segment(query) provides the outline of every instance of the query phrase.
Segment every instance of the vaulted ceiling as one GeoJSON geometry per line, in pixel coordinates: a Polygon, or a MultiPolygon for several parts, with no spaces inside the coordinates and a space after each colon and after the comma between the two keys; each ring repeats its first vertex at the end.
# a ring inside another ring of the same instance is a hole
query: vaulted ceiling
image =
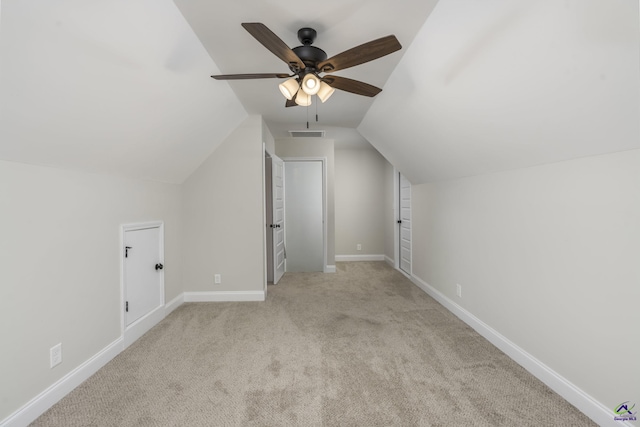
{"type": "MultiPolygon", "coordinates": [[[[224,74],[245,73],[289,73],[288,66],[254,39],[240,24],[244,22],[262,22],[291,48],[301,45],[296,32],[305,26],[317,30],[317,37],[313,45],[323,49],[329,57],[369,41],[392,34],[396,36],[404,49],[374,61],[334,73],[338,75],[362,81],[382,88],[395,67],[436,4],[438,0],[405,0],[401,3],[387,0],[326,0],[319,4],[281,0],[247,0],[222,4],[205,0],[174,0],[214,61],[224,74]]],[[[308,116],[311,127],[318,129],[335,128],[355,129],[375,99],[337,90],[326,103],[315,102],[309,107],[284,108],[285,102],[277,87],[282,80],[243,80],[228,82],[249,114],[262,114],[275,137],[287,137],[290,129],[305,129],[308,116]],[[316,111],[320,120],[315,122],[316,111]]]]}
{"type": "Polygon", "coordinates": [[[0,159],[179,183],[185,179],[248,114],[261,114],[275,137],[285,136],[288,129],[304,129],[309,116],[312,128],[323,128],[340,143],[359,145],[369,142],[414,183],[449,179],[640,147],[640,32],[638,2],[627,0],[439,0],[406,0],[327,0],[320,5],[282,0],[249,0],[225,3],[200,0],[27,0],[3,0],[0,7],[0,159]],[[287,108],[274,80],[225,82],[211,80],[210,74],[226,73],[287,72],[286,66],[239,26],[243,22],[263,22],[291,47],[298,45],[296,31],[306,25],[319,31],[315,44],[332,55],[381,36],[395,34],[404,48],[397,53],[335,74],[380,86],[384,91],[373,99],[337,91],[325,104],[287,108]]]}

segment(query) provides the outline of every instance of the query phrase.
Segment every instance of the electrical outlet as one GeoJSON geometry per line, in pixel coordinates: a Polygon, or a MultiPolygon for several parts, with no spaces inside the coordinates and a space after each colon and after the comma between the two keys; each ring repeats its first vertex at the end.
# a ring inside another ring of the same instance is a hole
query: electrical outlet
{"type": "Polygon", "coordinates": [[[62,344],[60,343],[50,348],[50,368],[52,368],[56,366],[62,362],[62,344]]]}
{"type": "Polygon", "coordinates": [[[221,275],[219,274],[215,274],[214,277],[214,283],[217,284],[221,284],[221,275]]]}
{"type": "Polygon", "coordinates": [[[457,296],[461,298],[462,296],[462,288],[460,284],[456,284],[456,292],[457,296]]]}
{"type": "Polygon", "coordinates": [[[357,245],[357,250],[360,251],[362,250],[362,246],[359,242],[357,245]]]}

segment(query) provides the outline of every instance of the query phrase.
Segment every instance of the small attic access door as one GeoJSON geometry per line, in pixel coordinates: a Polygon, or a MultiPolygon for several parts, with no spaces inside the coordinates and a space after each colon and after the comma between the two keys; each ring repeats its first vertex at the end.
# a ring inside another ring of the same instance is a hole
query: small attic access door
{"type": "Polygon", "coordinates": [[[125,339],[128,332],[136,330],[133,336],[125,340],[132,342],[153,326],[164,316],[164,287],[163,224],[159,222],[123,226],[122,265],[123,324],[125,339]]]}

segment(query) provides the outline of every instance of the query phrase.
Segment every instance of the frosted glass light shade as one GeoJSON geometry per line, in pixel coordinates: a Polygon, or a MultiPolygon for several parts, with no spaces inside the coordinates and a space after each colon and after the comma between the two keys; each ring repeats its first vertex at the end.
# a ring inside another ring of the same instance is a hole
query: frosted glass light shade
{"type": "Polygon", "coordinates": [[[294,78],[292,78],[280,84],[279,83],[279,88],[282,94],[289,100],[293,99],[294,95],[295,95],[299,88],[298,81],[294,78]]]}
{"type": "Polygon", "coordinates": [[[309,106],[311,103],[311,96],[306,93],[303,91],[298,91],[298,93],[295,99],[296,104],[300,105],[301,106],[309,106]]]}
{"type": "Polygon", "coordinates": [[[320,82],[320,87],[318,92],[317,95],[323,103],[335,92],[335,89],[324,82],[320,82]]]}
{"type": "Polygon", "coordinates": [[[302,84],[302,88],[305,93],[309,95],[316,95],[320,88],[320,81],[316,75],[312,74],[307,74],[303,79],[302,84]]]}

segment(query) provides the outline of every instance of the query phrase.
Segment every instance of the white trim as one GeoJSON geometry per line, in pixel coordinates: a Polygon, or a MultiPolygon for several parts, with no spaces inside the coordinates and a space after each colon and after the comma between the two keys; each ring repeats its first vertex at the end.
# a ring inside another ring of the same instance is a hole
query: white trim
{"type": "Polygon", "coordinates": [[[388,265],[392,266],[390,267],[395,267],[395,263],[394,259],[390,258],[390,257],[385,255],[384,258],[384,259],[388,265]]]}
{"type": "MultiPolygon", "coordinates": [[[[261,163],[262,171],[261,175],[262,179],[262,206],[263,210],[262,215],[264,227],[263,228],[263,287],[266,299],[268,278],[267,277],[267,229],[266,225],[267,211],[267,205],[266,198],[267,194],[266,187],[266,163],[267,153],[265,140],[262,143],[262,155],[261,163]]],[[[265,125],[263,120],[262,123],[262,128],[263,135],[265,125]]]]}
{"type": "Polygon", "coordinates": [[[28,425],[35,420],[79,385],[86,380],[120,353],[123,349],[123,339],[119,338],[113,342],[50,386],[0,423],[0,427],[19,427],[28,425]]]}
{"type": "Polygon", "coordinates": [[[400,218],[401,212],[400,214],[399,185],[399,172],[394,166],[393,171],[393,193],[394,201],[393,205],[394,209],[394,264],[393,264],[396,269],[400,269],[400,265],[399,261],[400,257],[400,236],[399,225],[397,222],[400,218]]]}
{"type": "Polygon", "coordinates": [[[335,255],[335,262],[347,262],[368,261],[384,261],[386,256],[382,255],[362,254],[364,255],[335,255]]]}
{"type": "Polygon", "coordinates": [[[124,349],[129,346],[162,320],[165,316],[165,305],[156,308],[131,324],[132,325],[127,326],[123,334],[124,344],[124,349]]]}
{"type": "Polygon", "coordinates": [[[336,273],[336,266],[334,265],[326,265],[323,272],[326,273],[336,273]]]}
{"type": "Polygon", "coordinates": [[[180,294],[165,305],[165,317],[171,313],[181,305],[184,303],[184,293],[180,294]]]}
{"type": "Polygon", "coordinates": [[[263,290],[258,291],[217,291],[195,292],[184,292],[184,302],[231,302],[235,301],[239,302],[246,301],[265,301],[265,294],[263,290]]]}
{"type": "Polygon", "coordinates": [[[468,311],[460,306],[436,289],[413,274],[410,278],[413,283],[455,315],[529,372],[553,390],[600,426],[633,426],[626,422],[615,421],[612,409],[608,408],[549,367],[515,344],[468,311]]]}
{"type": "Polygon", "coordinates": [[[218,292],[190,292],[182,293],[163,306],[157,308],[132,324],[124,331],[123,335],[40,393],[19,409],[0,422],[0,427],[22,427],[30,424],[79,385],[94,374],[119,354],[127,347],[185,302],[200,301],[264,301],[265,295],[263,291],[220,291],[218,292]]]}

